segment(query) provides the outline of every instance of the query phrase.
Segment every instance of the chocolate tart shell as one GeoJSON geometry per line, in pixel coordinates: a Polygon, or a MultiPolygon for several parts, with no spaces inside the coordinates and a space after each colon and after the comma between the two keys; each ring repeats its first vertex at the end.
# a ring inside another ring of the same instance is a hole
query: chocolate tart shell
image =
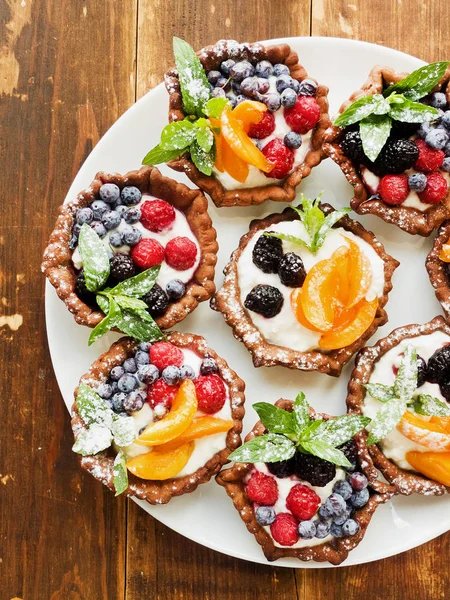
{"type": "MultiPolygon", "coordinates": [[[[413,324],[397,328],[384,338],[378,341],[374,346],[365,348],[358,354],[348,387],[347,405],[349,413],[362,414],[362,407],[366,393],[364,385],[368,383],[376,362],[387,352],[399,344],[402,340],[432,333],[439,330],[450,335],[450,327],[445,322],[444,318],[440,316],[427,323],[421,325],[413,324]]],[[[378,445],[367,446],[367,432],[361,432],[355,438],[361,458],[362,469],[368,478],[372,487],[376,487],[376,482],[380,472],[389,483],[402,495],[408,495],[415,493],[426,495],[443,495],[450,490],[440,483],[430,479],[413,471],[409,471],[401,468],[385,456],[378,445]]]]}
{"type": "MultiPolygon", "coordinates": [[[[124,494],[145,500],[152,504],[166,504],[173,497],[193,492],[200,484],[208,482],[221,468],[227,461],[228,455],[241,444],[242,421],[244,414],[244,382],[229,368],[227,363],[212,350],[201,336],[172,332],[167,335],[167,340],[178,347],[192,350],[202,357],[208,356],[216,360],[220,375],[229,388],[231,411],[234,426],[228,433],[226,439],[226,447],[218,452],[208,460],[206,464],[191,474],[162,481],[143,480],[128,472],[129,486],[124,494]]],[[[125,359],[131,357],[136,350],[138,343],[130,338],[122,338],[92,364],[90,370],[79,380],[90,386],[106,381],[112,368],[123,363],[125,359]]],[[[114,456],[111,449],[92,456],[80,457],[81,466],[114,492],[113,477],[114,456]]],[[[76,439],[86,428],[73,403],[71,425],[76,439]]],[[[76,399],[77,388],[74,395],[76,399]]]]}
{"type": "MultiPolygon", "coordinates": [[[[290,202],[295,199],[295,190],[302,180],[308,176],[313,168],[319,164],[325,156],[322,147],[325,131],[330,125],[328,110],[328,88],[322,84],[317,87],[316,99],[320,107],[321,117],[311,136],[311,150],[307,153],[303,162],[294,169],[292,173],[278,184],[234,190],[226,190],[214,175],[208,176],[202,173],[195,167],[188,154],[168,162],[169,166],[178,171],[184,172],[198,187],[209,194],[217,207],[258,205],[267,200],[290,202]]],[[[304,67],[299,64],[297,53],[287,44],[278,44],[266,47],[260,44],[239,43],[233,40],[221,40],[214,45],[207,46],[197,53],[206,71],[217,69],[222,62],[228,59],[257,61],[268,60],[273,64],[282,63],[289,67],[291,76],[299,82],[309,77],[304,67]]],[[[176,69],[170,69],[165,76],[165,83],[169,96],[169,122],[178,121],[185,118],[179,81],[176,69]]]]}
{"type": "MultiPolygon", "coordinates": [[[[446,219],[450,216],[450,189],[445,200],[437,205],[432,205],[424,212],[411,207],[399,206],[390,206],[381,200],[368,200],[372,194],[363,181],[358,172],[358,166],[344,154],[340,146],[340,142],[345,128],[332,126],[325,132],[325,139],[323,147],[326,154],[332,158],[339,166],[349,182],[354,187],[354,196],[350,202],[352,209],[359,214],[374,214],[389,223],[397,225],[401,229],[410,234],[418,234],[426,237],[446,219]]],[[[354,101],[366,96],[382,93],[384,87],[395,83],[406,77],[409,73],[399,73],[389,67],[375,66],[370,72],[367,80],[361,88],[352,94],[348,100],[340,107],[339,114],[343,113],[354,101]]],[[[450,102],[450,66],[434,91],[445,91],[450,102]]]]}
{"type": "MultiPolygon", "coordinates": [[[[385,281],[383,294],[379,299],[379,305],[373,322],[363,335],[349,346],[328,352],[317,350],[303,352],[269,343],[255,325],[240,299],[237,263],[243,251],[253,236],[258,232],[282,221],[291,221],[299,218],[293,209],[288,207],[282,213],[270,215],[264,219],[251,221],[249,232],[242,237],[238,248],[233,253],[230,261],[224,269],[225,276],[223,286],[215,295],[211,302],[212,308],[221,312],[233,331],[234,337],[243,343],[251,353],[254,367],[282,365],[281,366],[308,371],[317,371],[334,376],[339,376],[344,366],[357,351],[361,349],[378,328],[387,322],[388,316],[384,308],[388,299],[388,295],[392,288],[391,278],[399,262],[387,254],[382,244],[359,223],[345,216],[336,225],[358,236],[370,244],[385,264],[385,281]]],[[[334,210],[329,204],[322,204],[321,208],[327,215],[334,210]]]]}
{"type": "MultiPolygon", "coordinates": [[[[252,504],[245,492],[245,478],[254,466],[248,463],[235,463],[231,468],[222,470],[216,477],[217,483],[224,487],[250,533],[254,535],[256,540],[260,545],[267,560],[274,561],[280,558],[292,557],[304,561],[329,562],[334,565],[340,565],[348,556],[349,552],[359,545],[363,538],[372,517],[377,507],[391,499],[395,492],[392,487],[380,482],[380,492],[373,492],[366,506],[356,511],[353,517],[360,525],[361,529],[355,536],[342,538],[335,538],[331,541],[318,545],[300,548],[280,547],[275,545],[274,540],[256,520],[252,504]]],[[[266,432],[264,425],[259,420],[244,440],[247,441],[266,432]]],[[[285,410],[292,411],[293,401],[280,399],[274,405],[285,410]]],[[[327,415],[320,414],[316,415],[326,420],[333,418],[327,415]]],[[[317,414],[311,409],[312,417],[317,414]]]]}
{"type": "Polygon", "coordinates": [[[448,242],[450,238],[450,221],[446,221],[440,227],[432,248],[426,259],[426,266],[431,283],[435,289],[435,294],[443,309],[447,322],[450,323],[450,289],[449,278],[446,272],[446,263],[439,258],[440,252],[444,244],[448,242]]]}
{"type": "Polygon", "coordinates": [[[197,239],[201,252],[200,262],[191,281],[187,284],[185,295],[178,301],[170,304],[163,316],[154,319],[161,329],[168,329],[181,321],[198,306],[200,302],[208,300],[215,292],[214,276],[218,247],[215,230],[207,210],[208,206],[207,199],[200,190],[193,190],[184,185],[162,175],[156,167],[144,167],[139,170],[131,171],[124,175],[112,173],[99,172],[89,187],[78,194],[75,199],[62,205],[59,210],[59,215],[43,256],[42,270],[55,289],[59,297],[66,305],[78,324],[94,327],[105,317],[102,311],[93,309],[82,301],[74,292],[77,274],[72,262],[72,251],[69,246],[75,215],[78,209],[87,206],[97,198],[100,187],[105,183],[115,183],[121,188],[128,186],[136,186],[144,193],[148,193],[158,198],[165,200],[184,213],[193,233],[197,239]]]}

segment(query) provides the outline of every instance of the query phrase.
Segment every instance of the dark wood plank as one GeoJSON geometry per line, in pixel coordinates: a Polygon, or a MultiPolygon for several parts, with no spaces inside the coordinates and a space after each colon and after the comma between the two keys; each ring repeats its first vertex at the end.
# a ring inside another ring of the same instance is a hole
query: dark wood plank
{"type": "Polygon", "coordinates": [[[73,441],[68,415],[57,388],[47,348],[44,319],[43,278],[39,272],[41,253],[71,180],[95,142],[134,100],[136,7],[134,0],[121,0],[104,2],[69,0],[63,3],[41,0],[9,0],[0,2],[1,41],[0,46],[0,106],[2,167],[0,171],[0,258],[1,262],[0,355],[3,376],[0,439],[0,597],[4,598],[70,600],[123,599],[125,554],[125,500],[118,500],[90,476],[82,472],[71,449],[73,441]]]}

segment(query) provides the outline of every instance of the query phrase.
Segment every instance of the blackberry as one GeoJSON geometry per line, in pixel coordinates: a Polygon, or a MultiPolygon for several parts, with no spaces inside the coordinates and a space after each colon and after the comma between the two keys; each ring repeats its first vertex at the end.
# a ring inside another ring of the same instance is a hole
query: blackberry
{"type": "Polygon", "coordinates": [[[392,121],[392,127],[391,134],[393,137],[404,138],[408,138],[417,132],[420,123],[409,123],[393,120],[392,121]]]}
{"type": "Polygon", "coordinates": [[[336,469],[335,465],[318,457],[311,455],[297,452],[295,456],[295,474],[301,479],[309,482],[312,486],[322,487],[326,486],[329,482],[333,480],[336,475],[336,469]]]}
{"type": "Polygon", "coordinates": [[[282,284],[289,287],[301,287],[303,284],[306,277],[306,273],[302,259],[292,251],[284,255],[279,263],[278,272],[279,277],[282,284]]]}
{"type": "Polygon", "coordinates": [[[272,318],[279,314],[283,305],[284,298],[281,292],[274,286],[258,284],[260,285],[255,286],[247,296],[244,303],[245,308],[254,312],[258,313],[267,318],[272,318]]]}
{"type": "Polygon", "coordinates": [[[364,162],[366,159],[363,149],[361,138],[358,130],[346,130],[342,139],[340,145],[345,155],[352,160],[359,163],[364,162]]]}
{"type": "Polygon", "coordinates": [[[435,351],[428,361],[428,382],[443,384],[450,380],[450,345],[447,345],[435,351]]]}
{"type": "Polygon", "coordinates": [[[95,293],[89,291],[86,285],[83,269],[77,277],[75,284],[74,291],[77,296],[86,304],[92,307],[97,307],[95,296],[95,293]]]}
{"type": "Polygon", "coordinates": [[[278,478],[285,478],[290,476],[294,474],[295,470],[295,456],[290,459],[272,463],[265,463],[269,471],[278,478]]]}
{"type": "Polygon", "coordinates": [[[419,150],[414,142],[406,139],[390,139],[384,146],[375,162],[372,164],[374,173],[380,176],[388,174],[400,174],[414,165],[418,158],[419,150]]]}
{"type": "Polygon", "coordinates": [[[421,387],[425,382],[427,378],[427,363],[422,357],[418,356],[417,357],[418,376],[417,381],[417,387],[421,387]]]}
{"type": "Polygon", "coordinates": [[[165,312],[168,306],[169,302],[168,298],[166,294],[158,284],[155,284],[151,290],[143,297],[143,301],[147,304],[149,313],[153,317],[157,317],[162,316],[165,312]]]}
{"type": "Polygon", "coordinates": [[[348,441],[344,444],[339,447],[339,448],[344,454],[351,464],[351,467],[347,467],[347,471],[351,472],[356,470],[358,463],[358,453],[356,444],[353,439],[348,441]]]}
{"type": "Polygon", "coordinates": [[[441,382],[440,385],[440,391],[442,395],[443,395],[447,402],[450,402],[450,381],[445,381],[447,382],[441,382]]]}
{"type": "Polygon", "coordinates": [[[111,258],[110,263],[110,274],[111,278],[118,282],[123,281],[132,277],[135,275],[135,266],[130,256],[126,254],[121,253],[117,253],[111,258]]]}
{"type": "Polygon", "coordinates": [[[282,241],[277,238],[264,235],[260,236],[255,245],[252,252],[252,259],[254,264],[265,273],[277,273],[280,262],[283,256],[282,241]]]}

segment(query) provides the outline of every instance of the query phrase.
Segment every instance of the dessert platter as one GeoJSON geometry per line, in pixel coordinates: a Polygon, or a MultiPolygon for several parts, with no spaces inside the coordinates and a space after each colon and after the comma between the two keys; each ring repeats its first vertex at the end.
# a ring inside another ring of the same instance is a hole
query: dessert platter
{"type": "Polygon", "coordinates": [[[46,279],[46,318],[50,351],[59,386],[70,414],[76,452],[82,468],[117,495],[127,495],[153,516],[185,536],[217,551],[255,562],[300,568],[360,564],[407,550],[450,530],[450,68],[448,62],[425,63],[393,50],[355,41],[326,38],[296,38],[258,43],[223,40],[197,51],[175,37],[173,64],[163,83],[140,100],[107,132],[83,165],[61,206],[42,259],[46,279]]]}

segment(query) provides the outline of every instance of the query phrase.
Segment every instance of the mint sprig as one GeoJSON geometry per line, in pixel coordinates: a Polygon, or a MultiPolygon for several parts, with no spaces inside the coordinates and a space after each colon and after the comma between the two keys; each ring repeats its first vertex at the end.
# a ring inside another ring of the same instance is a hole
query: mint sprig
{"type": "Polygon", "coordinates": [[[173,37],[173,50],[179,78],[184,110],[187,115],[194,115],[201,118],[203,112],[203,107],[210,97],[210,86],[201,62],[192,47],[187,42],[177,37],[173,37]]]}
{"type": "Polygon", "coordinates": [[[390,86],[382,93],[386,98],[394,92],[401,93],[407,98],[414,100],[422,98],[432,90],[437,85],[447,69],[449,62],[442,61],[429,64],[414,71],[409,75],[397,83],[390,86]]]}
{"type": "Polygon", "coordinates": [[[109,259],[106,248],[99,237],[90,226],[85,223],[81,228],[78,241],[78,248],[82,260],[86,285],[89,291],[95,292],[105,284],[110,274],[110,266],[109,259]]]}
{"type": "Polygon", "coordinates": [[[431,416],[450,417],[450,406],[445,402],[439,399],[427,394],[421,394],[416,398],[412,407],[416,413],[427,416],[431,416]]]}
{"type": "Polygon", "coordinates": [[[229,459],[238,462],[252,463],[263,462],[277,462],[292,458],[297,451],[316,456],[339,466],[349,467],[350,463],[344,454],[338,447],[354,437],[358,433],[370,422],[369,418],[358,415],[346,415],[326,421],[320,418],[312,420],[309,413],[309,407],[304,394],[300,392],[294,402],[292,412],[284,410],[265,402],[252,405],[269,433],[254,438],[230,454],[229,459]]]}

